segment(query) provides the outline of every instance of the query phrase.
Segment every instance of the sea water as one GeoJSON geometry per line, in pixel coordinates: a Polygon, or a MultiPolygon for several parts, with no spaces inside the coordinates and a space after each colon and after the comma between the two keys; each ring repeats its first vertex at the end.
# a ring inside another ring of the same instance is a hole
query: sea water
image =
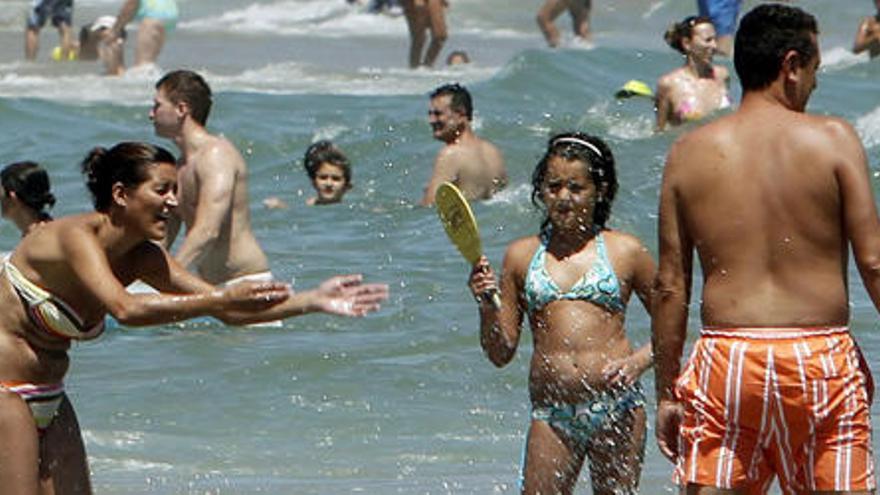
{"type": "MultiPolygon", "coordinates": [[[[534,22],[540,0],[451,0],[447,49],[465,49],[475,62],[468,66],[413,70],[406,68],[408,37],[403,18],[368,14],[339,0],[181,0],[181,21],[169,37],[158,66],[135,70],[119,78],[102,78],[97,63],[55,63],[47,58],[58,37],[49,25],[42,31],[39,62],[22,63],[23,19],[29,0],[1,0],[0,13],[0,163],[32,159],[48,167],[58,199],[57,216],[91,209],[77,166],[91,147],[139,139],[174,147],[154,135],[147,117],[156,79],[168,69],[191,68],[203,74],[216,92],[209,128],[230,138],[248,161],[253,226],[277,277],[305,290],[332,274],[354,272],[391,285],[391,297],[380,312],[359,320],[313,315],[288,320],[280,329],[237,329],[203,321],[141,329],[113,329],[98,341],[74,346],[67,386],[83,430],[97,494],[341,494],[345,493],[464,494],[516,493],[522,445],[528,422],[527,371],[532,342],[526,329],[514,362],[499,371],[484,358],[479,346],[477,310],[465,284],[470,269],[449,244],[433,210],[417,206],[440,144],[432,139],[426,121],[427,93],[439,84],[458,80],[474,93],[476,133],[495,142],[505,154],[510,176],[510,187],[490,201],[475,204],[486,253],[497,268],[508,242],[536,232],[543,216],[530,205],[530,174],[551,132],[578,129],[606,137],[616,156],[621,183],[610,225],[638,235],[656,256],[657,193],[666,150],[682,129],[655,135],[649,99],[614,100],[612,93],[629,78],[655,84],[657,77],[681,63],[681,57],[661,41],[664,28],[694,11],[692,0],[595,0],[592,44],[573,41],[567,16],[557,22],[564,36],[563,49],[547,50],[534,22]],[[339,206],[305,207],[311,189],[299,159],[307,145],[318,139],[334,139],[353,161],[354,188],[339,206]],[[288,210],[264,210],[261,200],[278,195],[292,205],[288,210]]],[[[842,116],[855,125],[867,149],[876,192],[880,155],[880,63],[848,54],[859,18],[872,12],[871,1],[798,1],[820,19],[823,66],[809,111],[842,116]]],[[[852,328],[875,370],[880,344],[877,315],[854,268],[850,270],[852,328]]],[[[672,493],[671,467],[658,450],[650,430],[642,479],[642,493],[672,493]]],[[[649,341],[649,317],[635,299],[627,314],[628,334],[637,346],[649,341]]],[[[76,0],[75,25],[118,10],[118,0],[76,0]]],[[[10,223],[0,222],[0,250],[13,250],[19,234],[10,223]]],[[[653,425],[653,372],[642,377],[649,395],[649,425],[653,425]]],[[[696,334],[699,291],[695,291],[689,330],[696,334]]],[[[584,472],[577,493],[591,493],[584,472]]],[[[731,95],[738,101],[740,93],[734,76],[731,95]]]]}

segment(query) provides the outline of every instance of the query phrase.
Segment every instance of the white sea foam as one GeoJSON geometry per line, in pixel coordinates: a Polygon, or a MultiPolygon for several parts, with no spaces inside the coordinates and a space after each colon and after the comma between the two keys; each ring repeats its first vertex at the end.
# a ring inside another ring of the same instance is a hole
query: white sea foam
{"type": "Polygon", "coordinates": [[[855,127],[862,140],[864,147],[868,149],[872,148],[880,144],[880,106],[855,120],[855,127]]]}
{"type": "Polygon", "coordinates": [[[272,3],[253,3],[242,8],[230,10],[217,15],[181,22],[179,28],[207,32],[228,32],[249,34],[302,35],[322,37],[371,36],[388,36],[401,37],[406,36],[407,30],[405,23],[402,19],[394,16],[369,14],[362,9],[349,7],[343,1],[311,0],[305,1],[283,0],[272,3]]]}
{"type": "Polygon", "coordinates": [[[850,49],[840,46],[836,46],[824,51],[821,55],[822,62],[821,66],[822,70],[829,72],[842,70],[858,64],[866,63],[870,61],[869,55],[865,52],[858,54],[854,54],[850,49]]]}

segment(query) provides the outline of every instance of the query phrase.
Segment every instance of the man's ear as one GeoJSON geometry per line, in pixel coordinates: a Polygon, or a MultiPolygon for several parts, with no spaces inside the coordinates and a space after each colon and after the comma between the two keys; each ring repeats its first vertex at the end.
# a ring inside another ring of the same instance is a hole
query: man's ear
{"type": "Polygon", "coordinates": [[[782,69],[785,75],[785,81],[796,82],[800,71],[804,66],[803,61],[803,57],[797,50],[788,50],[784,56],[782,64],[782,69]]]}
{"type": "Polygon", "coordinates": [[[120,182],[115,182],[111,188],[111,196],[112,202],[118,206],[123,207],[127,206],[127,190],[125,186],[120,182]]]}
{"type": "Polygon", "coordinates": [[[188,104],[184,101],[180,101],[175,104],[175,108],[177,116],[181,120],[185,119],[186,116],[191,114],[191,110],[188,104]]]}

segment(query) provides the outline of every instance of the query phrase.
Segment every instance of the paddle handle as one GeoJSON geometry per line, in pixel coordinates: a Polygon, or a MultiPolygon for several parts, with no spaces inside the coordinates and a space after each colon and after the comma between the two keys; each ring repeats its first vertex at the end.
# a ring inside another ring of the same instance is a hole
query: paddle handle
{"type": "Polygon", "coordinates": [[[499,292],[496,290],[490,290],[480,294],[486,301],[491,302],[496,310],[501,310],[501,302],[499,292]]]}

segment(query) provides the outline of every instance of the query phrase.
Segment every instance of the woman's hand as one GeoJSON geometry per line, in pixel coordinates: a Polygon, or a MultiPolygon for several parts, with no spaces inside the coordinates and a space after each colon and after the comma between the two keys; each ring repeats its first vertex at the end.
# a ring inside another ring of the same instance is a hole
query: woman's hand
{"type": "Polygon", "coordinates": [[[633,385],[645,369],[634,360],[635,354],[632,355],[619,359],[612,360],[603,367],[602,372],[604,378],[608,381],[611,386],[623,386],[628,387],[633,385]]]}
{"type": "Polygon", "coordinates": [[[381,302],[387,299],[389,294],[389,288],[387,284],[362,284],[362,275],[357,274],[332,277],[322,283],[313,291],[313,306],[315,310],[331,314],[344,316],[359,317],[378,310],[381,302]]]}
{"type": "Polygon", "coordinates": [[[491,295],[499,291],[494,272],[488,260],[485,256],[481,256],[473,268],[469,278],[468,285],[476,301],[479,303],[490,300],[491,295]]]}

